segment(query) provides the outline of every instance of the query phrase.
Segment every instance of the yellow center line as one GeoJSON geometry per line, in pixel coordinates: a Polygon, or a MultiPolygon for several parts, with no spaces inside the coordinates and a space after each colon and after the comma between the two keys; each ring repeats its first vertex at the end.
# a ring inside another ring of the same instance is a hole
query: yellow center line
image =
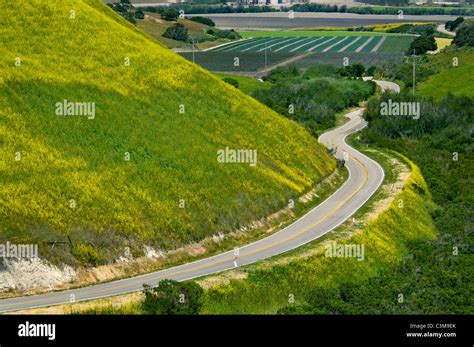
{"type": "MultiPolygon", "coordinates": [[[[291,240],[307,232],[308,230],[321,223],[333,214],[339,209],[356,194],[358,193],[368,180],[368,170],[366,166],[356,158],[349,154],[349,157],[353,159],[364,170],[365,176],[361,184],[347,198],[342,201],[318,221],[310,225],[299,232],[279,241],[272,243],[268,245],[240,255],[241,258],[276,246],[280,244],[291,240]]],[[[204,264],[187,269],[173,272],[167,275],[160,275],[147,281],[159,280],[157,279],[168,278],[170,276],[175,276],[179,274],[186,273],[213,266],[233,260],[235,260],[235,257],[231,256],[224,259],[204,264]]],[[[94,294],[106,291],[112,291],[134,285],[134,282],[100,289],[93,290],[90,294],[94,294]]],[[[43,301],[44,297],[22,302],[26,304],[43,301]]],[[[339,134],[337,131],[331,138],[331,142],[335,136],[339,134]]],[[[70,289],[68,291],[74,291],[74,289],[70,289]]],[[[167,271],[165,269],[160,271],[167,271]]],[[[70,293],[65,292],[66,295],[70,293]]],[[[187,265],[185,264],[180,266],[187,265]]]]}

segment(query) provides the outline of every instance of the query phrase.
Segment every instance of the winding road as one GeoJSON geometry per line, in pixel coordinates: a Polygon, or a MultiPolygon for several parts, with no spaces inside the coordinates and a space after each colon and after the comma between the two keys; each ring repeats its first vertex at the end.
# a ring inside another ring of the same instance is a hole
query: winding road
{"type": "MultiPolygon", "coordinates": [[[[323,202],[290,225],[272,235],[234,250],[172,268],[116,281],[74,289],[31,296],[18,297],[0,300],[0,312],[4,312],[69,303],[133,292],[142,290],[144,283],[154,286],[162,279],[171,279],[182,281],[213,274],[245,265],[283,253],[317,239],[338,227],[355,213],[376,191],[384,179],[384,171],[380,165],[355,149],[346,144],[345,140],[347,136],[365,127],[366,123],[361,116],[364,109],[360,109],[346,115],[351,119],[347,123],[322,135],[318,140],[328,147],[334,149],[336,158],[345,159],[345,164],[349,172],[349,178],[341,187],[323,202]]],[[[399,86],[393,83],[382,81],[375,81],[384,91],[389,89],[399,92],[399,86]]]]}
{"type": "Polygon", "coordinates": [[[445,34],[452,36],[454,36],[457,34],[454,32],[450,31],[445,28],[445,24],[441,24],[437,26],[437,31],[438,31],[445,34]]]}

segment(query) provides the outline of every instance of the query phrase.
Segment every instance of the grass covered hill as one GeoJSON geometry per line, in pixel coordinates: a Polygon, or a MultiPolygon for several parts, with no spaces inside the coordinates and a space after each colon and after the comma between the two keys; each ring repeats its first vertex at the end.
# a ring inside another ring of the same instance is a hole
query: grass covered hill
{"type": "MultiPolygon", "coordinates": [[[[463,47],[459,47],[455,45],[451,45],[438,54],[429,54],[417,57],[416,64],[416,90],[420,97],[429,97],[440,100],[449,93],[458,96],[467,96],[472,97],[474,94],[472,86],[474,82],[474,48],[467,46],[463,47]]],[[[413,79],[413,59],[411,56],[406,63],[401,66],[386,65],[380,69],[378,78],[395,80],[401,82],[406,88],[411,88],[413,79]]]]}
{"type": "Polygon", "coordinates": [[[289,198],[300,194],[334,170],[336,164],[324,148],[299,125],[284,118],[162,46],[97,0],[51,2],[18,0],[0,8],[0,179],[0,242],[39,243],[41,256],[57,262],[96,264],[107,262],[122,254],[125,247],[130,247],[133,255],[142,255],[144,245],[170,249],[221,232],[228,232],[281,208],[289,198]],[[217,162],[217,151],[225,148],[258,150],[258,165],[217,162]],[[95,117],[80,115],[80,109],[74,109],[76,115],[57,115],[58,105],[65,101],[95,104],[95,117]],[[61,246],[51,248],[49,242],[66,242],[61,246]]]}
{"type": "Polygon", "coordinates": [[[459,48],[452,46],[447,49],[443,54],[439,54],[429,58],[425,64],[426,70],[433,69],[436,73],[431,75],[424,81],[420,84],[418,90],[421,95],[432,97],[439,100],[449,93],[459,96],[474,96],[474,48],[470,47],[465,47],[459,48]]]}

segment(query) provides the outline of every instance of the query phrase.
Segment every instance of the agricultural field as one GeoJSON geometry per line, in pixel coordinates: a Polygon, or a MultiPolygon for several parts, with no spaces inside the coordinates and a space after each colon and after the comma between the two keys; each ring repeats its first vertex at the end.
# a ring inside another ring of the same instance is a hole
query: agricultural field
{"type": "Polygon", "coordinates": [[[243,37],[247,38],[262,37],[284,37],[313,36],[399,36],[402,34],[395,33],[389,34],[391,33],[379,32],[363,31],[347,30],[347,28],[328,28],[313,28],[315,29],[295,30],[279,30],[271,31],[267,30],[255,31],[239,31],[239,34],[243,37]]]}
{"type": "Polygon", "coordinates": [[[306,55],[296,61],[294,64],[303,69],[308,69],[318,64],[325,65],[331,65],[339,67],[342,67],[347,58],[349,64],[355,64],[357,63],[362,64],[366,67],[377,66],[382,66],[388,64],[393,64],[398,65],[404,62],[403,56],[400,54],[395,54],[388,52],[382,52],[370,53],[362,52],[358,53],[352,52],[315,52],[306,55]]]}
{"type": "Polygon", "coordinates": [[[0,52],[0,149],[3,154],[0,163],[0,242],[39,244],[41,258],[57,264],[65,263],[77,266],[92,266],[111,263],[129,249],[133,257],[145,255],[145,246],[166,250],[179,248],[218,234],[234,231],[286,206],[288,199],[302,194],[333,172],[337,163],[322,146],[301,126],[285,118],[199,67],[188,62],[109,9],[99,0],[72,0],[44,3],[40,8],[29,0],[10,2],[0,18],[2,45],[0,52]],[[257,150],[259,163],[255,166],[218,163],[216,151],[226,148],[257,150]],[[88,113],[76,109],[66,113],[57,108],[65,102],[88,104],[88,113]],[[76,11],[76,18],[69,19],[71,5],[76,11]]]}
{"type": "Polygon", "coordinates": [[[194,55],[194,62],[208,70],[215,72],[254,72],[276,64],[285,62],[299,55],[296,53],[287,53],[279,52],[278,54],[274,53],[267,54],[266,60],[264,52],[240,52],[238,53],[230,51],[208,51],[204,52],[195,52],[194,54],[190,52],[183,52],[179,54],[192,62],[194,55]],[[235,61],[237,57],[239,61],[235,61]]]}
{"type": "Polygon", "coordinates": [[[363,34],[364,32],[368,32],[374,34],[380,33],[381,34],[385,33],[389,30],[396,29],[403,25],[408,24],[414,26],[423,26],[432,24],[436,23],[424,22],[418,22],[404,23],[398,22],[400,23],[391,23],[381,24],[369,25],[354,27],[345,27],[333,28],[329,27],[309,28],[303,29],[306,31],[349,31],[354,31],[363,34]]]}
{"type": "Polygon", "coordinates": [[[402,51],[408,47],[413,37],[403,36],[404,37],[378,36],[343,35],[333,36],[324,35],[318,36],[274,37],[263,37],[253,38],[219,46],[212,49],[212,51],[235,52],[262,52],[266,50],[267,52],[298,53],[323,52],[353,52],[374,53],[380,51],[402,51]]]}
{"type": "MultiPolygon", "coordinates": [[[[325,35],[329,32],[322,32],[322,35],[302,36],[290,36],[296,32],[291,31],[281,32],[274,33],[288,33],[288,36],[253,37],[225,44],[194,54],[194,61],[198,64],[211,71],[226,72],[255,72],[272,66],[276,64],[293,64],[305,69],[318,64],[327,64],[342,66],[345,59],[349,59],[349,63],[361,63],[367,66],[380,66],[386,64],[399,64],[414,37],[407,35],[368,35],[349,32],[338,35],[325,35]],[[239,61],[239,65],[234,64],[236,57],[239,61]]],[[[185,58],[192,60],[192,53],[181,53],[185,58]]]]}
{"type": "Polygon", "coordinates": [[[437,43],[437,48],[436,53],[438,53],[445,48],[451,45],[453,40],[454,39],[447,38],[443,38],[435,37],[436,45],[437,43]]]}

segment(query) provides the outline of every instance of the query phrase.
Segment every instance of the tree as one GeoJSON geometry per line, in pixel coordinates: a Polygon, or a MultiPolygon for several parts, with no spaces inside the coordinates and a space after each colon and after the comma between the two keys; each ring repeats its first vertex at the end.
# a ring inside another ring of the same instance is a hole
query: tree
{"type": "Polygon", "coordinates": [[[133,11],[132,10],[132,5],[129,0],[121,0],[120,2],[114,3],[113,3],[111,7],[117,12],[121,14],[124,18],[134,24],[136,24],[135,15],[133,11]]]}
{"type": "Polygon", "coordinates": [[[344,77],[355,78],[363,77],[361,76],[365,73],[365,69],[364,65],[360,64],[356,63],[358,64],[349,65],[344,67],[339,70],[339,74],[344,77]]]}
{"type": "Polygon", "coordinates": [[[144,290],[145,298],[141,305],[143,311],[148,314],[177,315],[194,315],[198,314],[203,304],[202,296],[204,291],[199,285],[194,282],[179,282],[172,280],[161,280],[156,288],[152,288],[148,285],[144,285],[144,290]]]}
{"type": "Polygon", "coordinates": [[[187,41],[188,37],[188,30],[183,24],[177,23],[172,26],[167,28],[163,34],[162,36],[168,38],[175,40],[182,41],[187,41]]]}
{"type": "Polygon", "coordinates": [[[179,12],[175,9],[174,8],[170,8],[166,10],[161,14],[162,19],[168,21],[175,21],[177,20],[179,16],[179,12]]]}
{"type": "Polygon", "coordinates": [[[435,40],[433,36],[425,36],[423,35],[418,37],[413,41],[412,42],[408,51],[407,54],[413,54],[413,50],[417,55],[421,55],[424,54],[429,51],[434,51],[437,49],[437,45],[435,40]]]}
{"type": "Polygon", "coordinates": [[[192,21],[206,25],[210,27],[215,27],[215,24],[213,20],[209,18],[200,16],[196,16],[188,18],[192,21]]]}
{"type": "Polygon", "coordinates": [[[367,74],[367,76],[373,76],[375,73],[377,69],[377,66],[372,66],[368,68],[366,72],[367,74]]]}
{"type": "Polygon", "coordinates": [[[464,22],[464,18],[462,17],[458,17],[453,21],[449,21],[445,23],[445,28],[450,31],[455,31],[458,27],[460,24],[464,22]]]}
{"type": "Polygon", "coordinates": [[[474,46],[474,20],[469,20],[465,21],[460,25],[456,31],[456,35],[454,39],[454,43],[458,46],[474,46]]]}
{"type": "Polygon", "coordinates": [[[136,19],[140,19],[141,20],[145,18],[145,13],[141,10],[140,9],[135,12],[135,17],[136,19]]]}

